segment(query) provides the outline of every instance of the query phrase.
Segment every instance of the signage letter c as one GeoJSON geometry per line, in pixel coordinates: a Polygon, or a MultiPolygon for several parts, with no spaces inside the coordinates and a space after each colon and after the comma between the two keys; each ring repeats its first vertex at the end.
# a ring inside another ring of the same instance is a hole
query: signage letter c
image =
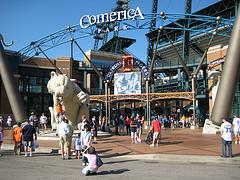
{"type": "Polygon", "coordinates": [[[89,16],[87,15],[85,15],[81,17],[80,22],[80,27],[83,28],[87,28],[91,25],[88,24],[90,23],[89,20],[89,16]],[[86,18],[88,19],[88,22],[84,22],[85,17],[86,18]],[[84,25],[85,24],[87,25],[84,25]]]}

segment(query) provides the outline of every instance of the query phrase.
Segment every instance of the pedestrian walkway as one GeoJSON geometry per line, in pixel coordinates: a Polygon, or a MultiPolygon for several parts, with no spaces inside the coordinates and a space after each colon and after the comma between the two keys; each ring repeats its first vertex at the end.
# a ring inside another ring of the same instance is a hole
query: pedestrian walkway
{"type": "MultiPolygon", "coordinates": [[[[142,158],[146,158],[154,160],[158,159],[162,160],[187,161],[192,162],[193,160],[196,162],[214,161],[219,162],[223,161],[224,159],[220,157],[221,153],[221,142],[219,134],[215,135],[211,135],[201,134],[202,130],[198,129],[192,130],[187,128],[183,129],[163,129],[161,135],[161,141],[159,147],[150,147],[144,141],[148,132],[144,132],[142,142],[138,144],[132,144],[129,136],[100,136],[98,139],[97,144],[94,144],[98,152],[104,157],[111,157],[142,158]]],[[[44,152],[49,153],[59,148],[57,139],[53,140],[39,140],[40,147],[36,152],[44,152]]],[[[240,165],[240,144],[233,144],[233,155],[234,157],[232,161],[237,161],[240,165]]],[[[3,149],[8,147],[10,150],[12,142],[7,138],[4,142],[3,149]]]]}
{"type": "MultiPolygon", "coordinates": [[[[175,129],[174,130],[168,129],[163,129],[161,135],[161,141],[159,147],[149,147],[144,141],[147,133],[145,132],[143,136],[143,142],[139,144],[131,144],[130,137],[124,136],[114,136],[106,138],[102,138],[97,142],[100,142],[96,145],[97,149],[104,152],[104,154],[128,155],[151,154],[167,154],[184,155],[217,156],[221,156],[221,140],[219,134],[215,135],[211,135],[201,134],[202,130],[198,129],[192,130],[187,128],[183,129],[175,129]]],[[[240,150],[240,144],[233,144],[233,156],[239,156],[240,150]]]]}

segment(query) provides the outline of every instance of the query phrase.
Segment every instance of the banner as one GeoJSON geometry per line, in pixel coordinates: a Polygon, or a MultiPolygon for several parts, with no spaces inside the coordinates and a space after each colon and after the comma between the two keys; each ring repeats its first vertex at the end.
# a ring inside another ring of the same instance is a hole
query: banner
{"type": "Polygon", "coordinates": [[[128,73],[115,73],[114,76],[114,95],[125,94],[141,94],[141,72],[130,72],[128,73]]]}

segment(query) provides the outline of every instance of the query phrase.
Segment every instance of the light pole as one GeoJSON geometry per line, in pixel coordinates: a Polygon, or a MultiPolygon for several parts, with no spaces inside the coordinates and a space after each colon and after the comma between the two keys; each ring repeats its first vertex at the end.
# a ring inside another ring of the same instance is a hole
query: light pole
{"type": "Polygon", "coordinates": [[[150,117],[151,119],[150,115],[150,111],[149,98],[149,79],[147,78],[145,79],[146,83],[146,107],[147,105],[146,110],[147,114],[146,112],[147,124],[149,127],[150,123],[150,117]]]}
{"type": "Polygon", "coordinates": [[[196,75],[194,74],[192,74],[192,80],[191,78],[192,82],[192,93],[193,99],[192,97],[193,105],[193,123],[191,127],[193,130],[195,128],[196,124],[196,75]]]}
{"type": "Polygon", "coordinates": [[[109,123],[110,123],[108,117],[109,116],[108,113],[108,82],[109,82],[107,79],[105,82],[104,80],[105,88],[105,112],[106,118],[108,122],[109,123]]]}
{"type": "Polygon", "coordinates": [[[107,90],[108,91],[107,95],[107,99],[108,113],[108,122],[110,125],[111,119],[111,98],[110,100],[111,90],[109,85],[109,81],[107,80],[108,85],[107,90]]]}

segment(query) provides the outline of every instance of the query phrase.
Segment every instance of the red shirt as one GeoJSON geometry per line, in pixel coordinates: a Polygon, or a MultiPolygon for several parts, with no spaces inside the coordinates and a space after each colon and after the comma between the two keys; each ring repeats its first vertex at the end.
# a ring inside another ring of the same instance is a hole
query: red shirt
{"type": "Polygon", "coordinates": [[[125,125],[130,125],[131,121],[129,117],[127,117],[125,121],[125,125]]]}
{"type": "Polygon", "coordinates": [[[160,132],[161,128],[160,122],[157,120],[153,120],[152,123],[153,131],[156,132],[160,132]]]}

